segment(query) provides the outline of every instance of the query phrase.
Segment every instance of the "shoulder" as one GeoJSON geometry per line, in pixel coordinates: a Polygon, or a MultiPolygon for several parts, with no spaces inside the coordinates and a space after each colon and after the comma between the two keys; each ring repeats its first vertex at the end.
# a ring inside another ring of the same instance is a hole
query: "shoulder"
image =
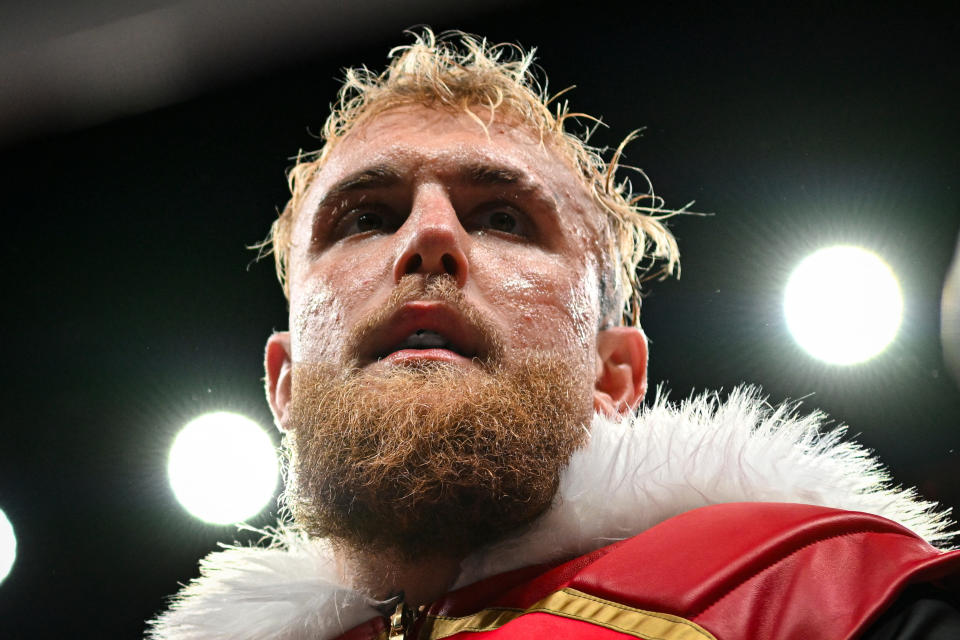
{"type": "MultiPolygon", "coordinates": [[[[948,583],[960,574],[960,552],[940,552],[904,527],[880,516],[800,504],[768,503],[727,503],[687,511],[640,534],[545,571],[533,568],[500,575],[451,593],[428,610],[423,624],[432,632],[442,628],[446,633],[469,629],[474,634],[497,629],[504,638],[546,637],[543,629],[575,631],[580,638],[599,631],[671,637],[666,631],[684,638],[773,640],[785,638],[834,639],[860,637],[914,585],[948,583]]],[[[911,636],[877,636],[868,640],[905,640],[911,636]]]]}
{"type": "Polygon", "coordinates": [[[819,637],[825,624],[831,625],[826,637],[845,638],[871,625],[911,584],[952,583],[960,573],[960,552],[940,552],[899,524],[875,515],[800,504],[762,503],[730,503],[688,511],[618,545],[579,574],[575,583],[601,596],[626,598],[631,606],[678,615],[708,629],[719,638],[819,637]]]}

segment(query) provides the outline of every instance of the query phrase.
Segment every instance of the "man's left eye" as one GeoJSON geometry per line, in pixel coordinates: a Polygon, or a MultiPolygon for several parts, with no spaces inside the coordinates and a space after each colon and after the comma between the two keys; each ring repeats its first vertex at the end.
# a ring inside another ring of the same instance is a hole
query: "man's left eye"
{"type": "Polygon", "coordinates": [[[489,226],[496,230],[506,232],[513,232],[517,225],[517,220],[513,215],[505,211],[495,211],[490,214],[489,219],[489,226]]]}
{"type": "Polygon", "coordinates": [[[491,230],[514,235],[522,235],[526,233],[520,214],[511,208],[507,207],[496,207],[483,212],[475,218],[475,223],[477,228],[491,230]]]}
{"type": "Polygon", "coordinates": [[[354,223],[356,230],[361,233],[382,228],[384,225],[383,217],[376,213],[367,212],[359,215],[354,223]]]}

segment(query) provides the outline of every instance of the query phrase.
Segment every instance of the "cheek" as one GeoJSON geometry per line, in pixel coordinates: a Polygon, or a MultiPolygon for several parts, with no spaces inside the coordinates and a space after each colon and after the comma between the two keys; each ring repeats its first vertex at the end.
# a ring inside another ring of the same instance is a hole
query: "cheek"
{"type": "Polygon", "coordinates": [[[588,356],[595,344],[598,302],[598,287],[595,274],[597,270],[591,265],[576,265],[560,256],[545,255],[532,258],[518,258],[498,261],[499,268],[490,270],[489,293],[494,307],[502,316],[512,345],[528,345],[568,354],[572,351],[578,351],[588,356]]]}
{"type": "Polygon", "coordinates": [[[344,308],[330,288],[319,282],[315,282],[309,287],[300,287],[291,300],[290,327],[292,336],[291,341],[292,355],[294,362],[322,362],[334,359],[335,355],[332,351],[332,345],[343,343],[340,335],[343,331],[344,308]]]}
{"type": "Polygon", "coordinates": [[[599,320],[599,283],[596,277],[596,269],[590,269],[586,276],[569,287],[569,299],[566,306],[579,345],[593,353],[595,346],[599,320]]]}
{"type": "Polygon", "coordinates": [[[350,257],[339,258],[336,268],[328,269],[319,264],[296,274],[296,286],[291,286],[290,314],[291,346],[294,362],[328,362],[341,360],[341,347],[346,343],[350,329],[363,314],[363,304],[374,297],[378,280],[371,272],[370,261],[350,257]]]}

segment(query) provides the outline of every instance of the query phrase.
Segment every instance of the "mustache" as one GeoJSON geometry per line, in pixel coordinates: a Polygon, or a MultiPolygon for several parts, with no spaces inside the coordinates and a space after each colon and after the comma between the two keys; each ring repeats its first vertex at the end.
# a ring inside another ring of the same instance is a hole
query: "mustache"
{"type": "Polygon", "coordinates": [[[491,368],[500,365],[504,352],[504,341],[499,329],[468,301],[452,276],[445,274],[424,276],[415,274],[409,274],[402,277],[383,305],[360,320],[348,334],[345,353],[351,359],[350,368],[357,368],[359,364],[358,354],[362,353],[363,346],[370,342],[371,338],[388,325],[407,303],[418,301],[442,302],[460,315],[479,342],[483,355],[479,364],[491,368]]]}

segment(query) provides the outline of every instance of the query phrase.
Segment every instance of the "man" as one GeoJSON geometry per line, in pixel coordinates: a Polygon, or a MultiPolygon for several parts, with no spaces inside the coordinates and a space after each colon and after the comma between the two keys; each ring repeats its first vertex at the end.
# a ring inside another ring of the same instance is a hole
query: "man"
{"type": "Polygon", "coordinates": [[[656,202],[614,182],[618,152],[610,164],[565,129],[566,106],[551,107],[529,71],[533,56],[457,34],[439,41],[426,29],[411,46],[398,48],[385,74],[351,70],[325,130],[322,151],[299,162],[290,175],[292,198],[271,231],[273,248],[290,307],[290,331],[271,335],[266,350],[267,398],[291,452],[285,497],[296,525],[278,531],[270,549],[236,548],[212,555],[152,630],[155,638],[568,638],[960,638],[960,621],[950,588],[960,557],[933,548],[947,539],[945,516],[907,490],[887,488],[885,475],[860,447],[818,434],[819,417],[795,418],[789,408],[769,409],[751,390],[737,390],[724,405],[709,394],[674,407],[661,398],[649,410],[636,410],[646,391],[646,339],[637,324],[639,264],[661,258],[670,272],[678,254],[656,202]]]}

